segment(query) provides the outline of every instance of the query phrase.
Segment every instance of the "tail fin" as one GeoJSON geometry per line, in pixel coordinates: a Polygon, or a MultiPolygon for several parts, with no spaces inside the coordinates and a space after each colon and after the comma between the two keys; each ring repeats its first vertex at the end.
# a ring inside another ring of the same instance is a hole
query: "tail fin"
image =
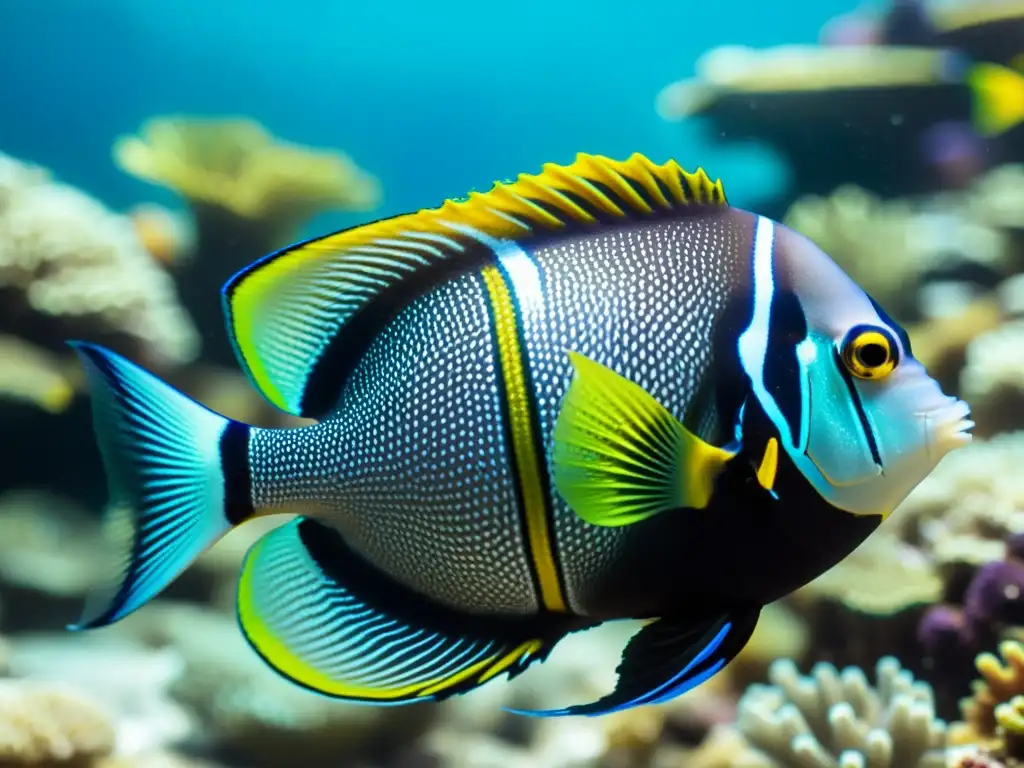
{"type": "Polygon", "coordinates": [[[971,67],[967,79],[974,100],[972,120],[975,128],[981,135],[990,137],[1003,133],[1024,121],[1024,75],[1012,69],[995,64],[978,64],[971,67]]]}
{"type": "Polygon", "coordinates": [[[248,459],[249,427],[216,414],[122,357],[101,347],[72,342],[85,368],[92,397],[94,428],[104,463],[111,497],[104,528],[118,558],[111,583],[89,596],[80,622],[70,629],[84,629],[108,625],[133,612],[171,583],[191,562],[235,525],[252,515],[248,459]]]}

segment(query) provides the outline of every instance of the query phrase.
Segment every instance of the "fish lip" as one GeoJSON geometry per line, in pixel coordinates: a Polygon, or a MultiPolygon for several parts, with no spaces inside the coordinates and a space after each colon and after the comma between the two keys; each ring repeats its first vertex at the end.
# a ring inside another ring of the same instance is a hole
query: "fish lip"
{"type": "Polygon", "coordinates": [[[965,402],[954,397],[950,397],[947,402],[937,407],[920,411],[916,415],[922,420],[925,431],[928,455],[937,460],[953,449],[962,447],[972,442],[973,437],[969,431],[976,424],[970,418],[970,406],[965,402]]]}

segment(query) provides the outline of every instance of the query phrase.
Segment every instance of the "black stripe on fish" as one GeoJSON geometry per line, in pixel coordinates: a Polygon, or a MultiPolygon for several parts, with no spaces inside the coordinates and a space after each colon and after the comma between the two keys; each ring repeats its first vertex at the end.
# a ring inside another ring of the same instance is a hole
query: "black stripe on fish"
{"type": "Polygon", "coordinates": [[[868,295],[868,298],[879,317],[888,328],[898,336],[908,357],[913,357],[911,339],[903,327],[894,321],[891,317],[874,298],[868,295]]]}
{"type": "Polygon", "coordinates": [[[798,446],[802,433],[801,426],[805,416],[805,382],[796,348],[807,336],[807,322],[798,298],[789,290],[776,290],[771,307],[766,358],[764,364],[764,382],[766,390],[771,394],[788,425],[795,442],[798,446]]]}
{"type": "Polygon", "coordinates": [[[873,461],[880,469],[883,465],[874,431],[867,417],[859,392],[851,374],[846,366],[842,361],[839,351],[834,349],[834,363],[841,372],[857,414],[863,432],[867,441],[873,461]]]}
{"type": "Polygon", "coordinates": [[[228,423],[220,439],[220,451],[224,488],[224,510],[226,518],[232,526],[237,525],[254,516],[249,448],[250,426],[234,421],[228,423]]]}
{"type": "Polygon", "coordinates": [[[323,353],[313,366],[302,401],[302,412],[312,414],[327,414],[335,408],[337,399],[347,378],[377,336],[409,303],[450,279],[494,260],[493,251],[479,242],[453,232],[447,237],[463,246],[464,250],[455,258],[435,262],[421,269],[414,280],[399,281],[382,290],[352,316],[331,339],[323,353]]]}

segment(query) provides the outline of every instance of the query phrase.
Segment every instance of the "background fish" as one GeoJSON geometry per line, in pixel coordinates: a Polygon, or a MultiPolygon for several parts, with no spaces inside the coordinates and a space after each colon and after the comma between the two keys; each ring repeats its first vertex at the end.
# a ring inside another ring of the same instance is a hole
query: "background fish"
{"type": "Polygon", "coordinates": [[[947,452],[970,441],[966,405],[944,394],[914,359],[906,334],[815,245],[772,220],[727,206],[720,182],[636,155],[624,163],[581,154],[577,161],[427,210],[336,233],[277,252],[237,274],[223,289],[228,328],[242,367],[268,400],[286,412],[318,420],[312,427],[272,430],[231,421],[195,403],[129,361],[95,345],[77,344],[93,393],[94,420],[112,494],[111,530],[126,547],[119,579],[90,603],[79,627],[108,625],[140,607],[231,527],[294,502],[312,502],[311,513],[266,535],[249,551],[239,583],[238,615],[245,637],[272,667],[300,684],[332,696],[388,704],[446,698],[542,660],[565,634],[616,618],[649,618],[625,650],[615,691],[597,702],[538,714],[595,714],[667,700],[713,676],[745,645],[763,606],[814,578],[857,546],[947,452]]]}
{"type": "Polygon", "coordinates": [[[706,136],[723,143],[757,142],[769,145],[785,159],[789,175],[787,192],[763,201],[757,209],[779,217],[798,194],[829,194],[842,183],[852,181],[885,197],[920,193],[942,184],[942,169],[924,148],[922,138],[937,124],[958,123],[984,147],[985,163],[1020,161],[1020,124],[1024,116],[1024,77],[1015,69],[983,59],[975,59],[959,49],[865,44],[832,46],[788,45],[758,50],[727,46],[707,52],[697,63],[697,77],[669,84],[657,97],[657,110],[666,120],[677,121],[700,118],[706,136]]]}

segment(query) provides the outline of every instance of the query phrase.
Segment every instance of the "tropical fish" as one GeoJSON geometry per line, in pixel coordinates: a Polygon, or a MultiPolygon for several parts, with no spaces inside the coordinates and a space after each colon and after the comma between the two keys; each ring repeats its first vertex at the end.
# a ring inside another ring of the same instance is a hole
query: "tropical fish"
{"type": "Polygon", "coordinates": [[[970,441],[967,405],[944,394],[914,358],[906,333],[810,241],[770,219],[729,206],[720,180],[634,155],[625,162],[581,154],[571,166],[554,165],[461,200],[309,240],[270,255],[234,276],[222,290],[227,327],[243,370],[271,404],[316,424],[284,429],[253,428],[210,411],[119,355],[94,345],[74,344],[88,373],[96,431],[111,489],[110,530],[124,550],[117,579],[89,603],[78,628],[106,626],[141,607],[227,531],[253,518],[309,501],[309,512],[262,536],[245,557],[237,594],[240,630],[271,667],[302,686],[339,698],[387,705],[443,699],[540,662],[565,635],[617,619],[648,619],[625,647],[615,690],[596,702],[533,714],[598,714],[667,700],[711,677],[743,648],[764,606],[816,577],[854,549],[951,450],[970,441]]]}

